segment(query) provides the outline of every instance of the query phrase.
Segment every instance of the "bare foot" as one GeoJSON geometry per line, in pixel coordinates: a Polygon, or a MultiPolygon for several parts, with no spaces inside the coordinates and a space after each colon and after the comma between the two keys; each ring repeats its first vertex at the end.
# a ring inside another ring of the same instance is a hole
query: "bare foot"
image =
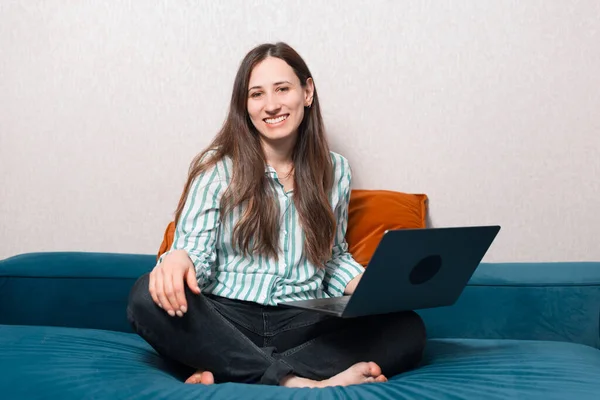
{"type": "Polygon", "coordinates": [[[354,365],[342,372],[328,379],[321,381],[312,380],[295,376],[289,376],[283,379],[280,384],[287,387],[319,387],[319,388],[331,386],[347,386],[356,384],[380,382],[386,382],[387,378],[383,375],[380,367],[375,362],[362,362],[354,365]]]}
{"type": "Polygon", "coordinates": [[[188,378],[185,382],[185,383],[190,384],[203,384],[207,385],[215,383],[214,382],[214,378],[213,374],[209,371],[201,371],[199,370],[188,378]]]}
{"type": "Polygon", "coordinates": [[[380,367],[375,362],[362,362],[354,365],[342,372],[326,380],[320,382],[323,387],[330,386],[345,386],[364,383],[381,382],[386,382],[387,378],[383,375],[380,367]]]}

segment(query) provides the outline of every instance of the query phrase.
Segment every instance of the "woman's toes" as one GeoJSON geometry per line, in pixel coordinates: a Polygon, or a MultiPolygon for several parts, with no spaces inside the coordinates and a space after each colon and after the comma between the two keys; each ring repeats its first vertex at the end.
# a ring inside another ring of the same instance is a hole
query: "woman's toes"
{"type": "Polygon", "coordinates": [[[215,383],[214,382],[214,375],[209,371],[197,371],[197,372],[190,376],[185,382],[187,384],[206,384],[206,385],[215,383]]]}
{"type": "Polygon", "coordinates": [[[187,384],[196,384],[201,383],[201,378],[203,373],[202,371],[198,371],[189,377],[185,382],[187,384]]]}
{"type": "Polygon", "coordinates": [[[371,376],[376,377],[377,377],[382,374],[381,367],[380,369],[379,365],[374,362],[369,362],[368,364],[370,369],[369,370],[371,376]]]}
{"type": "Polygon", "coordinates": [[[387,378],[383,375],[379,375],[376,379],[375,377],[375,382],[381,382],[379,383],[386,382],[387,382],[387,378]]]}
{"type": "Polygon", "coordinates": [[[214,384],[214,378],[213,374],[209,371],[204,371],[201,375],[200,383],[207,385],[212,384],[214,384]]]}

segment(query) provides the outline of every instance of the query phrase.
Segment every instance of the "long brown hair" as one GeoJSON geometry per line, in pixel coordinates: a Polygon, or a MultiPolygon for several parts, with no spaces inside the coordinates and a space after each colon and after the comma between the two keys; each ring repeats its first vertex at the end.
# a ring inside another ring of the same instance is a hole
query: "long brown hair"
{"type": "MultiPolygon", "coordinates": [[[[243,203],[244,211],[233,232],[233,243],[248,255],[251,251],[277,259],[279,224],[279,207],[265,173],[266,160],[262,149],[258,132],[251,121],[247,109],[247,97],[250,74],[255,66],[268,57],[276,57],[285,61],[293,70],[301,82],[302,87],[306,87],[307,79],[312,76],[306,64],[296,51],[284,42],[273,44],[263,44],[251,50],[243,59],[236,75],[228,115],[223,127],[209,146],[194,158],[190,166],[188,179],[176,211],[175,221],[179,221],[193,180],[220,160],[227,156],[231,157],[233,164],[232,180],[221,200],[221,220],[236,207],[243,203]],[[203,157],[210,151],[210,157],[203,157]]],[[[298,129],[298,138],[293,151],[294,187],[293,196],[305,237],[304,249],[307,259],[317,267],[321,267],[330,258],[335,230],[335,218],[329,202],[329,196],[333,182],[333,169],[317,94],[315,87],[311,108],[305,108],[304,117],[298,129]]]]}

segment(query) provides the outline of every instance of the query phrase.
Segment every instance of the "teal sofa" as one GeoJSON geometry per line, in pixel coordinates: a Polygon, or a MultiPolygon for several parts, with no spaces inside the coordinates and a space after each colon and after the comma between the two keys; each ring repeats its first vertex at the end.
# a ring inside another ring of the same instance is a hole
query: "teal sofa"
{"type": "Polygon", "coordinates": [[[450,307],[420,311],[427,327],[429,339],[424,360],[419,368],[391,378],[388,383],[317,389],[294,389],[256,385],[229,383],[210,386],[188,385],[181,383],[188,371],[161,358],[127,324],[125,309],[129,290],[137,277],[153,268],[155,257],[150,255],[75,253],[33,253],[16,256],[0,261],[0,398],[5,399],[236,399],[549,399],[600,399],[600,263],[482,263],[456,304],[450,307]]]}

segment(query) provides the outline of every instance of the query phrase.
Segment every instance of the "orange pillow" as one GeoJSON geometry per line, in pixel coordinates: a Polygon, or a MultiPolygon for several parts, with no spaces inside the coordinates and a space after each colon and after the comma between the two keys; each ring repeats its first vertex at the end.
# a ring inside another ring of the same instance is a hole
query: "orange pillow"
{"type": "Polygon", "coordinates": [[[393,229],[426,228],[427,196],[423,194],[411,194],[382,190],[352,190],[349,207],[348,224],[346,236],[350,252],[358,263],[366,267],[385,231],[393,229]]]}
{"type": "MultiPolygon", "coordinates": [[[[346,237],[349,247],[349,251],[357,262],[364,266],[367,265],[384,233],[388,229],[426,228],[427,196],[423,194],[411,194],[382,190],[352,190],[349,207],[349,219],[346,237]]],[[[174,220],[168,224],[163,239],[156,258],[170,249],[173,242],[175,227],[174,220]]]]}
{"type": "Polygon", "coordinates": [[[157,259],[171,248],[174,238],[175,227],[175,223],[176,222],[172,221],[167,225],[167,227],[165,231],[163,240],[161,244],[157,255],[157,259]]]}

